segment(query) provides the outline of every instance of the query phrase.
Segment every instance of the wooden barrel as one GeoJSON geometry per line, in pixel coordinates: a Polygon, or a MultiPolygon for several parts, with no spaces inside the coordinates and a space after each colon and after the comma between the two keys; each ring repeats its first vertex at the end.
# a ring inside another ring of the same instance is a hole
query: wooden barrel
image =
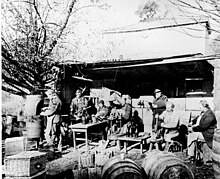
{"type": "Polygon", "coordinates": [[[171,153],[166,152],[162,152],[158,150],[154,150],[152,151],[147,153],[145,158],[142,163],[142,166],[147,175],[149,179],[169,179],[173,178],[190,179],[194,179],[193,173],[189,170],[189,168],[185,165],[183,161],[173,154],[171,153]]]}
{"type": "Polygon", "coordinates": [[[41,124],[41,120],[37,118],[35,118],[35,119],[31,121],[27,121],[26,124],[26,134],[27,138],[40,138],[41,134],[42,127],[41,124]]]}
{"type": "Polygon", "coordinates": [[[138,167],[136,163],[129,159],[121,159],[121,157],[120,156],[116,156],[107,161],[103,167],[102,172],[102,179],[131,179],[135,178],[136,179],[140,179],[144,178],[142,172],[142,170],[138,167]]]}
{"type": "Polygon", "coordinates": [[[216,179],[219,179],[220,177],[220,129],[216,129],[214,135],[212,149],[212,157],[213,163],[214,175],[216,179]]]}
{"type": "Polygon", "coordinates": [[[37,108],[39,103],[42,99],[42,96],[40,95],[27,95],[26,98],[24,110],[24,115],[25,117],[29,117],[36,116],[37,114],[37,108]]]}

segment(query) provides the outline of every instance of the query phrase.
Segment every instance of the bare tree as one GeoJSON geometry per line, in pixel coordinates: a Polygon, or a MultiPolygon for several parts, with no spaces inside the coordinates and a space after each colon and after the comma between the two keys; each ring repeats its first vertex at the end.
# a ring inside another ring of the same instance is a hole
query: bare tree
{"type": "Polygon", "coordinates": [[[190,1],[178,0],[167,0],[171,3],[177,7],[182,16],[190,19],[198,23],[199,25],[199,20],[204,19],[204,18],[209,20],[211,22],[211,26],[208,27],[210,31],[214,32],[217,35],[211,40],[213,41],[211,42],[216,44],[211,46],[215,48],[213,49],[218,52],[219,52],[219,45],[215,45],[220,43],[219,41],[220,31],[220,2],[217,0],[195,0],[188,2],[190,1]]]}
{"type": "Polygon", "coordinates": [[[103,7],[104,5],[95,1],[88,1],[89,4],[83,5],[79,5],[79,2],[75,0],[65,0],[61,1],[53,0],[47,0],[43,1],[37,0],[3,0],[2,5],[2,30],[1,34],[2,50],[2,90],[15,94],[22,95],[39,93],[41,89],[45,89],[45,86],[55,80],[59,72],[55,66],[61,59],[64,56],[63,53],[70,53],[75,50],[71,50],[72,46],[69,46],[69,49],[65,49],[65,43],[68,43],[68,38],[74,39],[74,25],[80,21],[77,13],[92,7],[103,7]]]}
{"type": "Polygon", "coordinates": [[[63,20],[53,22],[49,20],[50,13],[59,6],[54,2],[52,3],[47,0],[45,4],[41,4],[36,0],[30,0],[24,1],[6,1],[2,2],[2,11],[4,21],[1,34],[2,36],[2,81],[3,79],[2,89],[5,91],[20,95],[31,94],[38,93],[40,89],[44,89],[46,84],[54,80],[53,68],[56,63],[56,60],[53,55],[53,50],[65,32],[66,27],[73,12],[76,0],[68,1],[68,5],[66,7],[67,12],[66,12],[63,20]]]}

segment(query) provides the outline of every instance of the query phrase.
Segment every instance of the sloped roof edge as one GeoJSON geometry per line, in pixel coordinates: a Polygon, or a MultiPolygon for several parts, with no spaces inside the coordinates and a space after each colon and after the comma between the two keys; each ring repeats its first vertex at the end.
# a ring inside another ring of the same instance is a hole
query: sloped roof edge
{"type": "MultiPolygon", "coordinates": [[[[117,34],[124,33],[139,32],[153,30],[167,28],[171,28],[185,26],[200,24],[205,24],[206,27],[209,33],[211,33],[209,29],[210,29],[210,25],[208,20],[199,20],[197,21],[187,22],[183,22],[181,23],[175,22],[171,24],[167,23],[166,25],[154,25],[150,26],[149,23],[145,23],[144,26],[144,27],[135,27],[135,25],[128,27],[116,28],[108,30],[103,31],[103,34],[117,34]],[[149,27],[145,27],[145,26],[149,25],[147,26],[149,27]]],[[[138,26],[137,23],[136,26],[138,26]]],[[[140,24],[143,22],[139,23],[140,24]]]]}
{"type": "Polygon", "coordinates": [[[181,58],[177,58],[161,59],[157,61],[151,62],[147,62],[147,59],[145,63],[129,64],[128,65],[123,63],[123,60],[121,64],[122,65],[109,66],[105,66],[104,63],[102,67],[92,67],[92,65],[89,69],[94,71],[99,70],[109,70],[113,69],[128,68],[138,67],[145,66],[159,65],[166,64],[176,63],[187,62],[194,61],[213,60],[217,58],[220,58],[220,54],[214,54],[216,55],[202,56],[196,56],[181,58]]]}

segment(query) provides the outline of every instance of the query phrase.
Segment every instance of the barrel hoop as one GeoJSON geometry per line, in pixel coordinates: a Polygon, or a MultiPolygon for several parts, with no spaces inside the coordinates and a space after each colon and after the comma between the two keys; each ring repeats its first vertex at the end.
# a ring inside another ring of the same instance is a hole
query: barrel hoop
{"type": "Polygon", "coordinates": [[[126,161],[132,163],[137,167],[139,166],[135,163],[135,162],[130,159],[126,158],[127,159],[122,160],[120,156],[115,156],[117,157],[113,157],[107,161],[103,167],[103,170],[104,172],[105,168],[107,168],[112,165],[118,162],[126,161]]]}
{"type": "Polygon", "coordinates": [[[161,170],[162,172],[161,171],[160,175],[158,173],[156,174],[157,178],[158,176],[163,176],[166,171],[173,167],[178,167],[178,166],[182,168],[186,169],[187,173],[192,177],[190,178],[194,178],[194,176],[192,172],[191,173],[191,169],[190,171],[189,168],[184,164],[176,164],[168,166],[167,166],[163,169],[165,170],[161,170]]]}
{"type": "MultiPolygon", "coordinates": [[[[149,152],[147,154],[145,158],[142,163],[142,167],[145,168],[145,164],[147,164],[149,166],[153,165],[154,162],[158,160],[156,159],[159,159],[163,156],[171,153],[166,152],[163,152],[156,150],[155,151],[149,152]],[[154,160],[149,160],[153,157],[154,160]]],[[[171,155],[175,156],[172,154],[171,154],[171,155]]]]}
{"type": "MultiPolygon", "coordinates": [[[[178,177],[181,173],[182,176],[184,176],[184,178],[190,179],[194,179],[194,176],[192,171],[190,170],[189,169],[186,165],[171,165],[173,166],[169,166],[165,168],[161,174],[162,175],[158,175],[160,178],[160,176],[164,176],[166,172],[167,172],[170,168],[172,172],[173,171],[174,176],[176,174],[178,174],[178,177]],[[176,167],[181,167],[181,169],[180,174],[178,171],[177,173],[178,169],[176,167]],[[175,170],[174,168],[175,167],[175,170]]],[[[172,177],[171,175],[170,177],[172,177]]]]}
{"type": "Polygon", "coordinates": [[[108,167],[114,164],[114,163],[120,161],[121,160],[120,156],[117,156],[113,157],[106,162],[103,167],[102,171],[104,171],[108,168],[110,168],[108,167]]]}
{"type": "Polygon", "coordinates": [[[148,166],[148,172],[145,170],[150,177],[151,175],[153,179],[154,178],[155,172],[156,171],[159,175],[161,172],[161,170],[158,171],[158,167],[161,167],[163,165],[165,168],[167,164],[171,164],[168,162],[171,161],[175,160],[175,158],[165,155],[164,156],[160,156],[160,158],[154,161],[154,163],[150,166],[148,166]]]}
{"type": "Polygon", "coordinates": [[[159,154],[151,156],[148,158],[148,155],[146,158],[148,159],[144,162],[146,162],[144,167],[143,168],[148,171],[145,172],[152,170],[151,169],[153,168],[151,167],[155,165],[155,162],[160,162],[158,161],[163,160],[168,157],[171,158],[176,158],[176,156],[168,154],[159,153],[159,154]]]}
{"type": "Polygon", "coordinates": [[[103,178],[107,178],[106,174],[107,175],[112,175],[110,174],[115,172],[115,171],[120,169],[120,167],[122,168],[129,167],[131,171],[131,169],[133,169],[137,171],[139,172],[137,173],[141,173],[141,169],[132,161],[132,163],[128,163],[128,161],[124,160],[120,161],[116,161],[118,162],[111,165],[106,169],[105,170],[103,169],[102,179],[103,178]],[[123,164],[127,164],[125,165],[123,167],[123,164]]]}
{"type": "Polygon", "coordinates": [[[116,176],[118,176],[122,175],[126,173],[129,173],[134,174],[138,176],[142,176],[142,173],[135,171],[136,170],[131,170],[131,168],[129,167],[124,167],[120,169],[120,172],[115,172],[116,170],[109,175],[110,176],[112,177],[110,178],[116,178],[116,176]]]}
{"type": "Polygon", "coordinates": [[[155,171],[155,167],[157,167],[157,163],[156,165],[155,162],[159,163],[165,160],[166,161],[168,157],[171,161],[171,159],[179,162],[182,162],[182,160],[181,160],[175,156],[171,153],[165,153],[161,152],[156,155],[151,156],[153,155],[151,155],[148,159],[148,156],[147,156],[144,164],[142,163],[144,165],[142,165],[147,174],[149,174],[155,171]]]}
{"type": "Polygon", "coordinates": [[[160,178],[160,177],[164,171],[165,171],[169,168],[173,166],[184,166],[184,167],[186,166],[182,163],[183,162],[175,158],[170,158],[168,157],[163,160],[159,162],[157,162],[153,167],[152,165],[152,170],[150,170],[149,175],[153,177],[154,178],[160,178]],[[158,177],[155,177],[156,176],[158,177]]]}
{"type": "Polygon", "coordinates": [[[156,152],[152,152],[152,154],[148,155],[147,155],[142,164],[142,166],[149,177],[149,179],[154,178],[154,175],[156,175],[160,176],[163,171],[164,171],[166,167],[168,167],[172,165],[180,165],[185,167],[183,161],[179,158],[174,155],[174,154],[166,152],[160,152],[156,154],[154,153],[156,152]],[[162,171],[161,169],[159,173],[155,173],[155,171],[158,172],[158,167],[161,167],[162,165],[163,169],[162,171]],[[167,165],[163,165],[163,163],[165,164],[167,165]]]}

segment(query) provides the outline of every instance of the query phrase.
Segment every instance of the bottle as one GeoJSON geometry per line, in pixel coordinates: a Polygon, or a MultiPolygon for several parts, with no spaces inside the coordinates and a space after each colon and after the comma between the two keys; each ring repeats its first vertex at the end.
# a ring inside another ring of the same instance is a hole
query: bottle
{"type": "Polygon", "coordinates": [[[126,136],[129,137],[130,137],[130,126],[128,124],[126,131],[126,136]]]}
{"type": "Polygon", "coordinates": [[[86,119],[83,115],[82,118],[82,124],[86,124],[86,119]]]}
{"type": "Polygon", "coordinates": [[[138,126],[136,123],[135,137],[138,138],[139,133],[138,126]]]}

